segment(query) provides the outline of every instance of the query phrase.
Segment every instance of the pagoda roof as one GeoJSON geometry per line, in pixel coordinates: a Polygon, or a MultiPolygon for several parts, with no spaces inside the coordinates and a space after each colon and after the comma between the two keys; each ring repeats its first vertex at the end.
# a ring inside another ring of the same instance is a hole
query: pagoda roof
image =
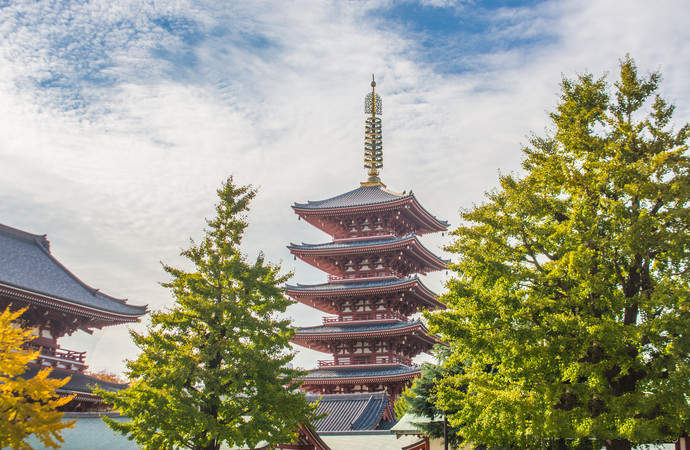
{"type": "Polygon", "coordinates": [[[401,278],[383,278],[359,281],[333,282],[311,285],[285,285],[286,294],[300,301],[306,302],[317,308],[330,313],[337,313],[338,311],[329,306],[332,299],[348,297],[360,297],[364,295],[396,295],[403,293],[414,302],[418,302],[432,309],[445,307],[444,303],[439,302],[435,293],[425,286],[417,275],[401,278]]]}
{"type": "Polygon", "coordinates": [[[423,246],[415,234],[410,234],[403,236],[393,236],[382,238],[333,241],[320,244],[291,244],[287,246],[291,253],[308,263],[332,275],[345,275],[343,268],[333,264],[319,265],[319,258],[325,258],[363,254],[375,254],[396,251],[403,251],[411,258],[416,260],[425,268],[417,271],[423,273],[434,270],[444,270],[449,261],[440,258],[423,246]]]}
{"type": "Polygon", "coordinates": [[[106,295],[84,283],[59,262],[51,253],[50,244],[46,237],[29,233],[0,224],[0,293],[25,299],[30,299],[43,305],[77,313],[82,312],[100,313],[126,321],[134,321],[147,312],[147,306],[128,305],[125,299],[120,299],[106,295]]]}
{"type": "Polygon", "coordinates": [[[333,296],[361,295],[363,291],[380,293],[381,292],[397,292],[405,288],[418,287],[425,291],[430,296],[436,298],[436,294],[424,285],[417,275],[401,278],[390,278],[348,282],[329,282],[320,284],[308,285],[298,283],[295,285],[285,285],[285,289],[290,292],[318,295],[323,293],[333,296]]]}
{"type": "Polygon", "coordinates": [[[419,321],[410,321],[406,322],[400,321],[380,322],[359,321],[355,322],[335,322],[323,325],[308,327],[300,327],[295,337],[300,337],[308,335],[343,335],[368,333],[373,333],[378,336],[383,332],[398,334],[397,332],[407,331],[412,328],[421,328],[424,332],[428,334],[426,327],[419,321]]]}
{"type": "Polygon", "coordinates": [[[333,197],[318,201],[309,201],[306,203],[295,203],[293,207],[295,209],[313,210],[320,209],[349,208],[359,206],[373,205],[386,203],[412,197],[412,192],[400,194],[380,186],[363,186],[348,192],[333,197]]]}
{"type": "Polygon", "coordinates": [[[297,214],[304,215],[320,214],[331,215],[347,214],[355,209],[359,211],[386,209],[393,206],[399,206],[403,204],[414,205],[415,215],[429,228],[426,232],[446,230],[450,224],[446,221],[440,220],[428,212],[417,200],[412,191],[408,193],[398,193],[391,191],[380,185],[375,186],[363,186],[348,192],[333,197],[318,201],[309,201],[305,203],[294,203],[293,208],[297,214]]]}
{"type": "Polygon", "coordinates": [[[411,245],[418,247],[422,252],[431,256],[439,270],[444,268],[450,261],[442,259],[435,255],[425,247],[414,234],[410,234],[403,236],[393,236],[377,239],[360,239],[348,241],[344,240],[340,241],[327,242],[320,244],[306,244],[308,243],[296,244],[292,243],[287,247],[291,250],[302,252],[313,252],[339,254],[346,254],[379,250],[394,250],[411,245]]]}
{"type": "Polygon", "coordinates": [[[360,367],[326,368],[320,368],[310,371],[306,376],[299,378],[305,382],[312,383],[320,381],[324,382],[333,381],[341,382],[345,380],[358,380],[365,379],[369,380],[390,379],[409,379],[414,377],[422,372],[419,366],[410,366],[402,364],[394,365],[369,365],[360,367]]]}
{"type": "Polygon", "coordinates": [[[354,249],[358,249],[362,247],[367,248],[379,246],[387,246],[393,244],[400,243],[415,236],[413,235],[407,235],[401,237],[391,236],[383,238],[350,240],[348,241],[344,240],[315,244],[302,243],[301,245],[297,244],[292,244],[288,247],[291,248],[306,250],[337,250],[344,249],[349,250],[354,249]]]}
{"type": "Polygon", "coordinates": [[[364,431],[381,429],[380,425],[384,425],[384,429],[388,428],[393,422],[382,420],[387,408],[391,408],[391,402],[385,391],[371,393],[329,394],[306,394],[306,399],[311,403],[317,402],[316,415],[327,414],[325,417],[314,422],[314,426],[318,432],[339,431],[343,432],[356,431],[364,431]]]}

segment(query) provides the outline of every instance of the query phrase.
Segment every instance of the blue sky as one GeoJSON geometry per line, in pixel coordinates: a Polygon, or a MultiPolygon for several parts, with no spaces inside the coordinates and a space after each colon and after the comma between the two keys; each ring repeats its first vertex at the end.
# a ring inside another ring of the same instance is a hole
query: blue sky
{"type": "MultiPolygon", "coordinates": [[[[0,223],[50,237],[54,254],[86,282],[104,292],[158,309],[171,305],[171,295],[157,283],[168,280],[158,262],[186,267],[178,252],[192,237],[198,239],[215,202],[215,190],[228,175],[261,188],[252,208],[245,250],[251,258],[263,249],[269,259],[296,273],[293,282],[322,282],[324,275],[288,255],[288,242],[321,242],[329,238],[296,218],[290,207],[293,203],[326,198],[354,188],[366,177],[362,166],[363,100],[374,72],[383,101],[384,159],[382,178],[392,191],[412,190],[428,210],[457,226],[459,209],[481,201],[484,193],[496,186],[498,172],[520,171],[521,147],[531,132],[543,134],[557,99],[559,80],[587,71],[614,79],[618,60],[630,52],[643,73],[659,69],[664,75],[663,94],[676,105],[676,124],[690,121],[690,28],[686,25],[690,6],[683,0],[491,1],[418,0],[268,1],[237,2],[174,0],[157,2],[125,1],[38,1],[0,2],[0,223]]],[[[137,354],[124,326],[64,340],[63,347],[89,350],[91,368],[121,371],[122,359],[137,354]]],[[[297,325],[316,325],[321,314],[297,305],[289,311],[297,325]]],[[[309,368],[323,355],[301,351],[295,362],[309,368]]],[[[448,237],[435,236],[424,239],[426,246],[439,251],[448,237]]],[[[434,275],[426,282],[441,293],[443,275],[434,275]]]]}

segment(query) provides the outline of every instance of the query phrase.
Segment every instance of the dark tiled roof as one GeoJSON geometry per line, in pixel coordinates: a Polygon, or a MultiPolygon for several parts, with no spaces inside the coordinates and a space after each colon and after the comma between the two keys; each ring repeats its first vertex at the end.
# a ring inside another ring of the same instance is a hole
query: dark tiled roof
{"type": "Polygon", "coordinates": [[[356,248],[380,245],[393,244],[407,240],[414,237],[414,235],[408,235],[400,237],[390,237],[379,239],[358,240],[352,241],[338,241],[316,244],[312,244],[302,243],[301,245],[297,244],[292,244],[287,248],[291,248],[305,250],[320,250],[343,249],[352,249],[356,248]]]}
{"type": "Polygon", "coordinates": [[[390,191],[380,186],[367,186],[356,189],[334,197],[319,201],[309,201],[303,204],[295,203],[294,208],[299,209],[319,209],[342,208],[357,206],[362,206],[389,202],[406,198],[412,196],[412,194],[401,194],[390,191]]]}
{"type": "MultiPolygon", "coordinates": [[[[290,291],[311,292],[321,292],[325,291],[334,292],[338,292],[362,290],[382,288],[388,288],[407,284],[413,282],[417,282],[422,285],[424,289],[429,290],[421,282],[418,276],[414,275],[406,278],[394,278],[366,281],[344,282],[335,282],[312,285],[305,285],[301,284],[293,285],[286,285],[285,288],[290,291]]],[[[435,296],[434,292],[428,291],[433,295],[435,296]]]]}
{"type": "Polygon", "coordinates": [[[337,368],[321,368],[310,371],[308,375],[302,378],[306,380],[315,379],[346,378],[382,377],[387,377],[400,375],[415,374],[420,373],[420,368],[417,366],[408,366],[401,364],[391,366],[371,366],[359,367],[337,368]]]}
{"type": "Polygon", "coordinates": [[[400,248],[404,248],[404,242],[409,241],[408,247],[427,255],[427,261],[432,265],[438,265],[437,269],[449,264],[451,260],[443,260],[423,246],[414,233],[400,237],[392,237],[379,239],[346,241],[338,241],[316,244],[311,244],[303,243],[300,245],[292,243],[287,247],[292,251],[331,251],[333,250],[340,253],[354,251],[373,251],[377,249],[382,249],[386,250],[401,244],[400,248]]]}
{"type": "Polygon", "coordinates": [[[298,329],[297,335],[316,334],[331,334],[354,333],[373,331],[386,331],[421,326],[426,330],[423,324],[418,321],[411,321],[407,322],[396,321],[392,322],[384,322],[362,323],[358,322],[346,323],[333,323],[324,325],[309,327],[302,327],[298,329]]]}
{"type": "Polygon", "coordinates": [[[378,280],[335,283],[325,283],[314,285],[305,285],[301,284],[293,285],[286,285],[285,287],[290,290],[309,291],[339,291],[376,288],[385,287],[389,287],[407,283],[419,277],[413,276],[412,277],[402,278],[394,278],[378,280]]]}
{"type": "MultiPolygon", "coordinates": [[[[70,381],[58,390],[70,393],[74,392],[79,393],[91,394],[92,390],[89,386],[94,385],[109,392],[116,392],[129,386],[125,383],[123,384],[104,381],[84,374],[64,371],[57,369],[53,369],[48,378],[57,379],[63,379],[71,376],[70,381]]],[[[20,376],[25,379],[33,378],[41,368],[34,366],[28,366],[26,371],[20,376]]]]}
{"type": "MultiPolygon", "coordinates": [[[[378,429],[383,415],[390,402],[385,392],[377,392],[375,393],[335,394],[327,394],[323,395],[311,394],[306,395],[308,402],[314,402],[318,401],[317,414],[328,414],[325,418],[319,420],[314,423],[317,432],[334,431],[364,431],[378,429]]],[[[388,426],[390,422],[383,422],[383,426],[388,426]]]]}
{"type": "Polygon", "coordinates": [[[25,232],[0,224],[0,280],[0,284],[22,289],[41,295],[65,300],[81,306],[111,313],[137,317],[146,313],[146,306],[129,305],[123,300],[108,296],[85,284],[55,259],[51,254],[49,243],[45,236],[36,235],[25,232]]]}
{"type": "Polygon", "coordinates": [[[353,190],[324,200],[316,201],[309,201],[306,203],[294,203],[293,209],[312,213],[323,210],[342,209],[346,209],[356,207],[364,207],[376,205],[384,205],[399,201],[406,202],[410,200],[416,205],[423,214],[436,223],[439,231],[448,227],[449,223],[438,219],[421,206],[412,192],[400,194],[389,190],[381,186],[365,186],[353,190]]]}

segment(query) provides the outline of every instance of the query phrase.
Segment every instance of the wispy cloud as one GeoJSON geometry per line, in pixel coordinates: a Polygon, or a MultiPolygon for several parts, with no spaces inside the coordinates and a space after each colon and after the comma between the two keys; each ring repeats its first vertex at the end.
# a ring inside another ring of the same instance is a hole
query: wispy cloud
{"type": "MultiPolygon", "coordinates": [[[[252,256],[262,249],[270,260],[283,260],[286,270],[296,269],[295,282],[321,282],[324,276],[305,264],[293,261],[284,246],[290,241],[322,242],[328,237],[297,220],[289,206],[294,202],[324,198],[354,188],[364,176],[362,165],[363,99],[373,72],[384,102],[384,180],[392,190],[413,190],[429,210],[457,225],[457,209],[477,201],[496,184],[497,171],[519,170],[520,144],[531,131],[539,133],[547,123],[545,112],[553,108],[561,74],[572,76],[578,71],[615,72],[618,59],[630,52],[643,70],[661,68],[665,75],[664,91],[678,106],[678,123],[690,118],[688,27],[684,18],[690,7],[681,1],[644,2],[584,1],[475,2],[303,1],[290,2],[258,1],[239,5],[209,1],[128,2],[82,1],[15,2],[0,8],[0,196],[0,223],[50,235],[55,255],[89,284],[156,309],[170,304],[170,295],[156,283],[167,280],[157,261],[184,266],[178,254],[190,235],[198,238],[215,201],[215,190],[231,172],[239,182],[261,186],[252,210],[245,250],[252,256]]],[[[90,365],[121,370],[120,359],[136,353],[123,330],[111,328],[94,337],[74,337],[63,345],[91,349],[90,365]]],[[[320,314],[300,306],[294,315],[301,326],[318,323],[320,314]]],[[[297,363],[309,367],[317,356],[302,351],[297,363]]],[[[446,238],[425,239],[431,249],[442,245],[446,238]]],[[[438,276],[430,284],[442,291],[438,276]]]]}

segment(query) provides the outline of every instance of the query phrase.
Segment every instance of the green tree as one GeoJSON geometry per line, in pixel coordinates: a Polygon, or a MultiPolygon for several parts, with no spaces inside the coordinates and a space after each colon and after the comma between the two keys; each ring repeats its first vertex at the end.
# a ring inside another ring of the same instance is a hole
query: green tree
{"type": "Polygon", "coordinates": [[[56,410],[70,401],[74,396],[59,397],[56,390],[68,382],[70,378],[59,380],[47,378],[51,369],[42,369],[34,378],[26,379],[21,377],[28,363],[38,357],[39,352],[26,351],[24,345],[35,337],[32,331],[16,326],[24,310],[11,312],[9,308],[0,314],[0,448],[10,447],[16,449],[27,449],[31,448],[24,440],[32,434],[36,436],[45,447],[59,448],[63,440],[60,434],[61,430],[72,426],[74,421],[63,422],[63,413],[56,410]]]}
{"type": "Polygon", "coordinates": [[[488,194],[488,201],[462,212],[466,224],[454,231],[454,241],[446,248],[459,258],[452,268],[457,276],[448,283],[447,311],[429,315],[430,325],[453,347],[447,365],[462,364],[466,373],[445,377],[438,387],[439,408],[459,411],[451,417],[466,439],[484,444],[522,448],[546,446],[549,438],[569,438],[574,445],[590,438],[609,449],[628,449],[635,444],[674,440],[690,428],[690,301],[688,256],[690,251],[689,170],[686,141],[689,130],[687,124],[675,132],[670,122],[674,109],[659,94],[660,73],[639,76],[634,60],[628,57],[620,62],[620,78],[611,90],[604,79],[587,74],[563,81],[557,110],[550,115],[554,128],[544,137],[533,136],[524,151],[524,176],[500,175],[500,188],[488,194]],[[466,385],[466,392],[455,389],[466,385]]]}
{"type": "Polygon", "coordinates": [[[279,267],[265,262],[261,253],[253,264],[248,262],[238,249],[246,227],[245,214],[256,192],[250,186],[236,187],[230,177],[218,192],[220,200],[216,208],[217,216],[212,220],[207,220],[208,228],[202,241],[181,253],[195,265],[195,271],[188,272],[163,265],[173,280],[164,285],[172,290],[176,303],[172,309],[152,314],[147,334],[130,333],[142,352],[136,360],[127,363],[131,386],[117,394],[98,393],[130,419],[122,424],[105,418],[109,426],[148,448],[167,448],[218,449],[221,445],[254,447],[259,442],[290,442],[301,423],[308,424],[313,420],[312,410],[294,379],[302,373],[286,366],[293,356],[287,349],[294,331],[289,322],[276,316],[277,312],[283,312],[293,302],[285,297],[280,286],[289,276],[279,275],[279,267]]]}
{"type": "MultiPolygon", "coordinates": [[[[413,380],[412,385],[404,390],[402,394],[396,402],[396,411],[399,417],[406,413],[410,413],[422,419],[416,425],[423,435],[435,439],[444,437],[444,415],[454,414],[454,411],[443,411],[436,405],[436,389],[439,382],[443,377],[452,374],[462,373],[461,366],[444,367],[443,363],[449,353],[448,347],[438,344],[434,349],[434,353],[440,364],[423,363],[421,367],[421,375],[413,380]]],[[[464,441],[459,433],[459,427],[448,426],[447,432],[449,445],[457,446],[464,441]]]]}

